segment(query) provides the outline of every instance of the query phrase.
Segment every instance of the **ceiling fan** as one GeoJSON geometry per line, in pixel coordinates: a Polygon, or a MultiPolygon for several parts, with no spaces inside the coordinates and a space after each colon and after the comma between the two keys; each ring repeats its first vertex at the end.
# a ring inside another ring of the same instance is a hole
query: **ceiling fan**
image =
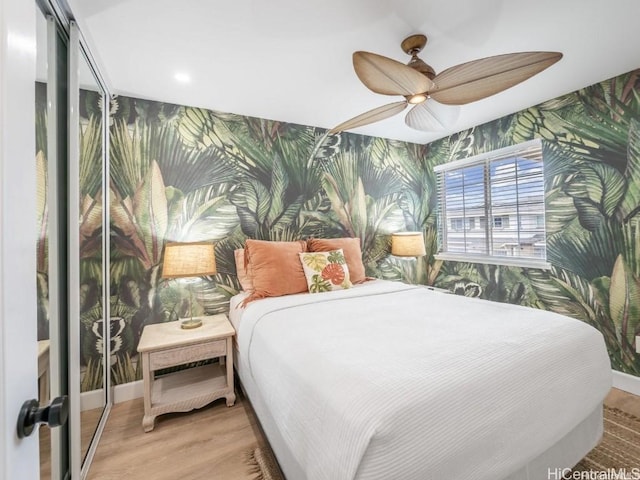
{"type": "MultiPolygon", "coordinates": [[[[562,58],[562,52],[525,52],[505,54],[478,59],[454,66],[436,74],[433,68],[417,56],[427,43],[426,35],[417,34],[407,37],[401,44],[402,50],[412,57],[407,65],[386,57],[369,52],[357,51],[353,54],[353,63],[356,74],[365,86],[374,92],[385,95],[401,95],[404,100],[388,104],[368,111],[344,122],[330,130],[330,134],[352,129],[385,119],[401,112],[410,105],[414,105],[405,118],[405,123],[412,128],[425,131],[439,130],[446,126],[447,120],[444,116],[457,117],[457,112],[441,105],[462,105],[480,100],[505,90],[544,70],[562,58]]],[[[456,118],[448,118],[449,123],[456,118]]]]}

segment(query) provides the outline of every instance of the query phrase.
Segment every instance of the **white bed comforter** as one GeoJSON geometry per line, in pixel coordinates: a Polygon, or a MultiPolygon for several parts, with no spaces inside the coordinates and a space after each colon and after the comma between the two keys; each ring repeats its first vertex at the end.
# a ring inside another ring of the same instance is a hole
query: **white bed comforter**
{"type": "Polygon", "coordinates": [[[330,293],[270,298],[250,303],[243,313],[238,332],[239,351],[274,418],[284,440],[309,480],[374,479],[433,480],[498,480],[514,472],[567,434],[601,403],[611,386],[610,364],[601,334],[585,323],[549,312],[445,294],[398,283],[377,281],[358,288],[330,293]]]}

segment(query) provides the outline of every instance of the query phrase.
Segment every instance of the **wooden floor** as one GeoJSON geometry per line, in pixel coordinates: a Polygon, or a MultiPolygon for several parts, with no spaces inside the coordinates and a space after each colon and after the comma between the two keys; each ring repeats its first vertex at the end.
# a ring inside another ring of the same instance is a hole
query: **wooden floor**
{"type": "Polygon", "coordinates": [[[617,389],[613,388],[605,400],[605,404],[611,407],[617,408],[625,412],[640,418],[640,397],[628,393],[617,389]]]}
{"type": "Polygon", "coordinates": [[[183,414],[167,414],[156,418],[155,430],[145,434],[141,424],[143,413],[143,399],[138,399],[114,405],[101,438],[88,476],[89,480],[153,479],[158,480],[235,480],[254,479],[256,475],[247,464],[245,453],[265,441],[248,401],[240,393],[234,407],[227,407],[223,398],[204,408],[183,414]]]}
{"type": "MultiPolygon", "coordinates": [[[[246,465],[244,453],[259,444],[266,442],[250,405],[240,394],[235,406],[228,408],[222,399],[205,408],[184,414],[170,414],[157,417],[155,430],[144,434],[141,424],[143,413],[142,399],[121,403],[113,407],[101,439],[88,476],[89,480],[119,480],[123,478],[152,478],[156,480],[245,480],[254,479],[257,475],[246,465]]],[[[613,388],[604,403],[640,417],[640,398],[613,388]]]]}

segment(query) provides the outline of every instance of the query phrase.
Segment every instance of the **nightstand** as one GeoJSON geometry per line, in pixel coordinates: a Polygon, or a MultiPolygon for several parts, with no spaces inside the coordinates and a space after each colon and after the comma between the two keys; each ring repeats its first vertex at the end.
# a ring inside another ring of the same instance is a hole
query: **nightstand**
{"type": "Polygon", "coordinates": [[[142,357],[144,389],[144,415],[142,423],[145,433],[153,430],[156,416],[171,412],[187,412],[204,406],[217,399],[225,397],[227,406],[233,406],[235,399],[233,376],[233,361],[232,338],[236,332],[225,314],[201,317],[204,325],[193,329],[181,329],[179,321],[148,325],[144,329],[138,347],[138,351],[142,357]],[[220,362],[170,373],[156,377],[155,371],[170,367],[213,358],[220,358],[220,362]]]}

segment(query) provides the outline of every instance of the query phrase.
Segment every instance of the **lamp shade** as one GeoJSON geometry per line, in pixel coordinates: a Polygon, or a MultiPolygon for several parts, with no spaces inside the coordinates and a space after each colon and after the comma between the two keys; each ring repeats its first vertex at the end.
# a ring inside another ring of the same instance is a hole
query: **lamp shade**
{"type": "Polygon", "coordinates": [[[400,232],[392,234],[392,246],[391,251],[392,255],[403,257],[417,257],[426,255],[426,251],[422,232],[400,232]]]}
{"type": "Polygon", "coordinates": [[[209,242],[194,242],[190,243],[166,243],[164,251],[164,257],[162,273],[162,278],[194,277],[195,276],[214,275],[216,272],[216,267],[214,249],[214,244],[209,242]]]}

